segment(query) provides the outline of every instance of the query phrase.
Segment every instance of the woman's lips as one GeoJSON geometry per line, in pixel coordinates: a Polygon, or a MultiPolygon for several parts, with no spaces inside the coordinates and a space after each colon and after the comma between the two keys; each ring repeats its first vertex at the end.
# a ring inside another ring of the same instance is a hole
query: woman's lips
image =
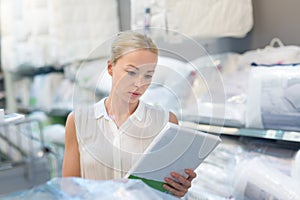
{"type": "Polygon", "coordinates": [[[137,92],[131,92],[129,93],[133,96],[140,96],[141,94],[137,92]]]}

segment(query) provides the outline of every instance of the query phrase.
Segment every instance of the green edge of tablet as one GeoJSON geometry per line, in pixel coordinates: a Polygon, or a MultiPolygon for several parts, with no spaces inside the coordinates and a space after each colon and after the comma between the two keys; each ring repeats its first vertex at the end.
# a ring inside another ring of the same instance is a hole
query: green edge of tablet
{"type": "Polygon", "coordinates": [[[167,190],[162,186],[167,183],[153,180],[147,179],[132,175],[131,175],[127,178],[132,179],[137,179],[141,180],[146,184],[149,186],[162,192],[164,192],[168,193],[168,190],[167,190]]]}

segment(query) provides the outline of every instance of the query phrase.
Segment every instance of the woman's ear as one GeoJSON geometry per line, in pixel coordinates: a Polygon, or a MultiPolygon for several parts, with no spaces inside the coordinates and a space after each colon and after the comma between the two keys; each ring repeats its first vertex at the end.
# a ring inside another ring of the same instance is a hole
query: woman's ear
{"type": "Polygon", "coordinates": [[[113,68],[112,70],[113,65],[111,61],[109,61],[111,60],[107,61],[107,70],[110,75],[111,77],[113,73],[113,68]]]}

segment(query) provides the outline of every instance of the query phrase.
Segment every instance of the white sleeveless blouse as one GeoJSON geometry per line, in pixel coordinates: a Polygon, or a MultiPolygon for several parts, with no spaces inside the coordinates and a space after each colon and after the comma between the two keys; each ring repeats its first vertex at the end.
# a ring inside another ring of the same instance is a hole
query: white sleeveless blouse
{"type": "Polygon", "coordinates": [[[118,128],[113,120],[108,115],[104,103],[105,99],[102,100],[88,108],[76,109],[74,112],[76,128],[76,132],[79,148],[81,177],[91,179],[103,180],[112,179],[118,179],[124,177],[128,171],[141,155],[151,142],[162,129],[169,119],[169,113],[161,109],[151,106],[140,101],[136,111],[118,128]]]}

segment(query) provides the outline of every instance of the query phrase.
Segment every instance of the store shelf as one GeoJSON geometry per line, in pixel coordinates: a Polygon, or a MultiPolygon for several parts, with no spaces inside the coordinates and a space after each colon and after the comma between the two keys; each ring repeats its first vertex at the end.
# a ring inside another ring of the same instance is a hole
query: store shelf
{"type": "Polygon", "coordinates": [[[53,108],[55,109],[51,109],[51,110],[47,112],[46,111],[47,115],[57,117],[65,117],[73,110],[67,109],[63,109],[53,108]]]}
{"type": "Polygon", "coordinates": [[[284,141],[295,142],[299,142],[299,149],[300,147],[300,132],[293,131],[279,130],[274,130],[268,129],[270,130],[258,129],[243,128],[231,127],[225,127],[212,125],[204,124],[199,124],[192,122],[191,122],[184,121],[180,123],[184,126],[202,131],[207,132],[214,134],[219,134],[237,136],[242,136],[267,139],[284,141]]]}
{"type": "Polygon", "coordinates": [[[16,74],[14,75],[23,76],[28,76],[30,77],[43,74],[54,73],[56,72],[63,73],[64,71],[63,67],[58,67],[53,65],[49,65],[41,67],[36,67],[25,65],[18,67],[18,70],[14,71],[10,71],[10,72],[16,74]]]}
{"type": "Polygon", "coordinates": [[[30,107],[22,106],[17,106],[17,110],[18,112],[27,114],[37,111],[41,111],[45,113],[49,116],[54,117],[67,117],[67,115],[73,110],[68,109],[64,109],[54,108],[49,110],[45,110],[43,109],[30,107]]]}
{"type": "Polygon", "coordinates": [[[4,70],[5,83],[6,99],[6,110],[9,112],[16,112],[29,113],[38,110],[40,110],[33,107],[20,107],[18,104],[17,99],[15,99],[14,89],[14,83],[26,77],[32,79],[36,76],[38,75],[42,75],[52,73],[64,73],[64,67],[66,66],[60,66],[50,65],[39,67],[35,67],[28,65],[22,65],[16,70],[4,70]]]}

